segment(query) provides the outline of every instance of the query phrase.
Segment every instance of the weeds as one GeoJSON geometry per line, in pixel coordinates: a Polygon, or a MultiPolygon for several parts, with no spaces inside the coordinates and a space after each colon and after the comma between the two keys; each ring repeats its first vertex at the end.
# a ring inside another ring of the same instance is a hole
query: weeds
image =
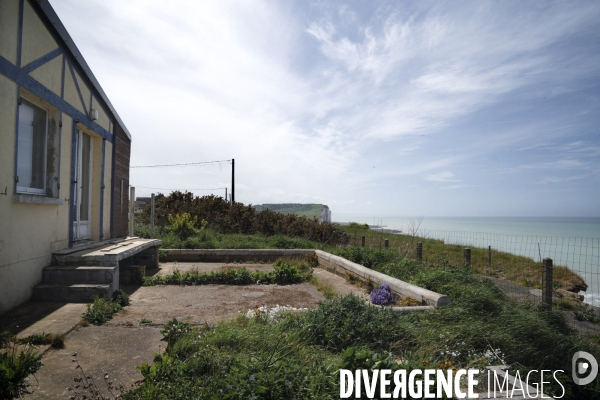
{"type": "Polygon", "coordinates": [[[321,292],[326,299],[332,299],[336,296],[336,292],[334,286],[328,283],[323,283],[319,281],[316,277],[312,276],[308,283],[312,284],[319,292],[321,292]]]}
{"type": "Polygon", "coordinates": [[[310,272],[301,270],[300,268],[287,262],[280,261],[274,265],[274,271],[265,272],[261,271],[250,272],[244,268],[237,269],[233,268],[225,271],[214,271],[206,273],[201,273],[197,271],[190,271],[182,273],[177,270],[172,274],[160,276],[144,277],[143,286],[168,285],[194,285],[217,284],[243,285],[256,284],[278,284],[282,285],[287,284],[300,283],[310,279],[310,272]]]}
{"type": "MultiPolygon", "coordinates": [[[[25,395],[31,393],[28,389],[27,377],[38,371],[42,365],[41,360],[42,356],[35,351],[28,343],[24,346],[20,345],[13,337],[10,341],[3,343],[4,351],[0,352],[0,399],[8,399],[21,398],[25,395]]],[[[7,333],[4,337],[8,337],[7,333]]]]}
{"type": "Polygon", "coordinates": [[[92,305],[87,305],[86,312],[82,315],[83,320],[94,324],[99,325],[104,323],[111,319],[113,314],[119,311],[123,308],[120,304],[115,302],[109,301],[103,298],[95,297],[92,305]]]}
{"type": "Polygon", "coordinates": [[[128,306],[130,305],[130,301],[129,297],[123,290],[119,289],[113,293],[112,300],[113,302],[118,304],[122,307],[128,306]]]}
{"type": "Polygon", "coordinates": [[[65,334],[57,334],[43,333],[41,334],[36,334],[21,338],[17,339],[19,344],[26,344],[34,346],[47,345],[51,345],[51,347],[56,349],[60,349],[64,348],[65,334]]]}

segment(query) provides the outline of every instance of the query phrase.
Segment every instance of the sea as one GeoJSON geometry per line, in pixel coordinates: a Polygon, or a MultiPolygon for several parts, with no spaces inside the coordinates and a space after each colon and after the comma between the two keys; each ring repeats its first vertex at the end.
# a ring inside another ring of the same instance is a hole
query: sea
{"type": "Polygon", "coordinates": [[[351,222],[366,223],[376,229],[384,229],[406,234],[416,233],[417,236],[444,240],[444,243],[487,248],[489,246],[496,250],[528,257],[540,262],[544,258],[551,258],[554,265],[565,266],[581,275],[589,286],[585,292],[580,292],[584,297],[586,303],[600,307],[600,217],[425,217],[377,216],[362,214],[352,214],[332,213],[333,222],[347,223],[351,222]]]}

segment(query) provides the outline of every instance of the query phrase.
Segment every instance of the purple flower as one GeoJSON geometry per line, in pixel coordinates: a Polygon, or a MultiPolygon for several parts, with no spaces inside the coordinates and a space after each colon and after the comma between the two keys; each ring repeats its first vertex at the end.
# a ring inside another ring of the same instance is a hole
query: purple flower
{"type": "Polygon", "coordinates": [[[394,296],[390,290],[388,284],[384,283],[377,289],[371,291],[370,295],[370,299],[371,303],[379,305],[386,305],[394,302],[394,296]]]}

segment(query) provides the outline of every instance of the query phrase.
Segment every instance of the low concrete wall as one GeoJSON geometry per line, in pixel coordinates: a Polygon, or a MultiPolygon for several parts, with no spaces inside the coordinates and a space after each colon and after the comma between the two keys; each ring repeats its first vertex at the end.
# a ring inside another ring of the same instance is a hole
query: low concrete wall
{"type": "Polygon", "coordinates": [[[258,261],[268,262],[277,260],[279,258],[302,257],[308,254],[314,254],[314,250],[308,249],[168,249],[164,250],[167,254],[166,262],[179,261],[214,262],[235,262],[258,261]]]}
{"type": "Polygon", "coordinates": [[[387,283],[393,292],[403,297],[408,296],[421,302],[425,306],[419,307],[397,307],[399,312],[409,309],[408,311],[424,311],[432,306],[437,307],[447,305],[451,302],[449,297],[405,282],[370,269],[335,255],[320,250],[300,249],[180,249],[168,249],[166,261],[226,262],[273,261],[279,258],[303,257],[307,254],[317,255],[320,267],[343,277],[347,277],[347,273],[351,272],[363,281],[370,280],[376,284],[387,283]]]}
{"type": "Polygon", "coordinates": [[[360,265],[345,259],[320,250],[314,250],[319,260],[319,265],[329,271],[345,277],[349,271],[354,274],[361,280],[370,280],[377,284],[387,283],[392,291],[402,296],[408,296],[431,306],[437,307],[450,304],[450,298],[446,296],[434,292],[383,274],[360,265]]]}

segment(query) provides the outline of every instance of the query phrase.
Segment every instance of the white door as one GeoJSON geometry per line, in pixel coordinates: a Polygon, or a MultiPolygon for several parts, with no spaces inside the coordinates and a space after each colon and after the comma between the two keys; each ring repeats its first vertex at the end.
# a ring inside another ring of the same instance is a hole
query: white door
{"type": "Polygon", "coordinates": [[[76,169],[75,211],[74,230],[73,241],[90,239],[91,189],[92,167],[92,138],[88,135],[78,130],[77,144],[76,169]]]}

